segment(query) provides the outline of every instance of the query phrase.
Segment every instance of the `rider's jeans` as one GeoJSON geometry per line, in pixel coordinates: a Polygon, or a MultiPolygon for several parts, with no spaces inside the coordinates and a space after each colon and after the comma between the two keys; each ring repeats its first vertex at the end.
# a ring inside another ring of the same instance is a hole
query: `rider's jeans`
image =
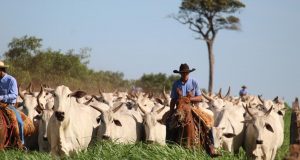
{"type": "Polygon", "coordinates": [[[10,105],[9,104],[8,108],[14,111],[16,116],[19,128],[20,137],[22,142],[23,145],[24,143],[24,124],[20,114],[16,109],[14,106],[10,105]]]}

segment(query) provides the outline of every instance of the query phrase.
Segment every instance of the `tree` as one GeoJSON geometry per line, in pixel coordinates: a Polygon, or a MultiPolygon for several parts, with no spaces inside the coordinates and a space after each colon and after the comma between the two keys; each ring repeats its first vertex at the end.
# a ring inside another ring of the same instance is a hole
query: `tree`
{"type": "Polygon", "coordinates": [[[140,79],[136,81],[136,85],[139,87],[142,87],[144,91],[148,92],[161,93],[164,87],[168,92],[170,90],[174,81],[180,78],[180,76],[176,75],[174,75],[166,76],[166,74],[160,73],[155,74],[151,73],[152,74],[143,74],[143,75],[140,79]]]}
{"type": "Polygon", "coordinates": [[[209,67],[209,79],[208,92],[212,93],[213,88],[214,72],[214,56],[213,47],[214,41],[219,30],[223,29],[234,30],[240,30],[239,24],[240,21],[238,17],[234,16],[234,13],[246,6],[239,0],[183,0],[181,4],[180,9],[178,15],[172,17],[181,23],[189,26],[189,29],[201,35],[196,39],[200,39],[205,41],[208,49],[209,67]]]}
{"type": "Polygon", "coordinates": [[[12,43],[11,41],[8,45],[9,49],[10,50],[3,54],[6,60],[7,61],[16,68],[23,68],[28,70],[31,64],[31,60],[34,55],[38,53],[40,48],[42,45],[41,43],[42,39],[37,38],[33,36],[27,37],[29,36],[24,36],[20,38],[13,38],[12,43]]]}

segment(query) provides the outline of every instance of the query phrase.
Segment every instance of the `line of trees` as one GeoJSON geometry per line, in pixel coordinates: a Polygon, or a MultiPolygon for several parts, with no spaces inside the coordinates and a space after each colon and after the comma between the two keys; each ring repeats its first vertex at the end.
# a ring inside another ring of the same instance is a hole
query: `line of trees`
{"type": "Polygon", "coordinates": [[[110,92],[115,90],[128,91],[134,87],[141,87],[144,91],[148,91],[158,93],[165,87],[167,91],[170,90],[173,81],[179,77],[175,75],[168,76],[162,73],[154,74],[143,74],[139,80],[128,80],[124,79],[124,74],[120,72],[104,71],[95,71],[87,66],[89,62],[91,48],[81,48],[78,54],[72,49],[63,53],[61,50],[46,49],[42,49],[42,39],[31,36],[24,36],[20,38],[13,38],[11,42],[8,45],[8,51],[2,55],[2,59],[10,66],[8,72],[16,78],[19,84],[23,87],[31,82],[38,91],[40,84],[46,84],[52,87],[63,84],[70,87],[72,89],[80,89],[88,91],[90,93],[97,93],[99,88],[100,89],[106,92],[110,92]]]}

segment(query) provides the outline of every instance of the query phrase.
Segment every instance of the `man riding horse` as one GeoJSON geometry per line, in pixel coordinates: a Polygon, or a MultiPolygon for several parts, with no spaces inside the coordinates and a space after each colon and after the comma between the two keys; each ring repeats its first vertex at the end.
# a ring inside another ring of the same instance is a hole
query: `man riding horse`
{"type": "Polygon", "coordinates": [[[181,142],[185,140],[187,141],[185,144],[188,148],[202,145],[212,157],[219,156],[215,151],[213,144],[213,140],[211,128],[207,126],[203,120],[208,116],[204,114],[200,115],[197,113],[201,112],[199,109],[193,108],[193,105],[202,101],[202,97],[200,93],[199,85],[195,79],[189,77],[189,73],[195,71],[194,68],[190,70],[188,65],[185,63],[180,65],[179,70],[175,70],[172,72],[181,74],[181,78],[173,83],[171,94],[170,110],[170,114],[167,121],[167,126],[169,134],[167,132],[167,139],[182,144],[181,142]]]}
{"type": "Polygon", "coordinates": [[[1,120],[0,118],[1,124],[1,128],[2,128],[0,136],[5,144],[0,144],[0,149],[2,149],[8,145],[12,146],[16,146],[21,149],[24,149],[24,125],[23,120],[26,120],[26,127],[30,129],[26,129],[26,135],[31,133],[35,131],[34,127],[32,123],[24,114],[17,111],[15,107],[16,101],[18,94],[18,90],[17,83],[16,79],[12,76],[6,73],[6,68],[7,70],[8,65],[5,65],[3,61],[0,61],[0,104],[1,120]],[[9,142],[12,138],[14,142],[9,142]]]}

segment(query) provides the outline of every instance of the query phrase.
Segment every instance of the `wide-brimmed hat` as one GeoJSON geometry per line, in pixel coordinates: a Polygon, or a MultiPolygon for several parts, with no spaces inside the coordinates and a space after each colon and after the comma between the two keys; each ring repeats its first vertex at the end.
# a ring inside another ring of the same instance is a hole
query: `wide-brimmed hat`
{"type": "Polygon", "coordinates": [[[4,64],[4,62],[0,60],[0,68],[6,68],[10,66],[4,64]]]}
{"type": "Polygon", "coordinates": [[[241,88],[247,88],[244,84],[241,88]]]}
{"type": "Polygon", "coordinates": [[[190,70],[188,65],[185,63],[183,64],[181,64],[179,68],[179,72],[178,70],[173,70],[174,73],[184,73],[188,72],[188,73],[192,72],[196,70],[197,69],[193,68],[190,70]]]}

